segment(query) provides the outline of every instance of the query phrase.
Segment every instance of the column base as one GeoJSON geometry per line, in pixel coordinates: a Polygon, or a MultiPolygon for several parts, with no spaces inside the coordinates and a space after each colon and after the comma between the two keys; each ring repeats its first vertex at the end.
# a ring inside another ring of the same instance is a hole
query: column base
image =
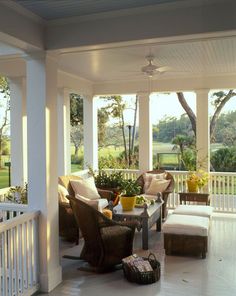
{"type": "Polygon", "coordinates": [[[41,292],[45,292],[47,293],[51,291],[62,282],[62,269],[60,265],[57,269],[55,269],[48,274],[40,274],[40,290],[41,292]]]}

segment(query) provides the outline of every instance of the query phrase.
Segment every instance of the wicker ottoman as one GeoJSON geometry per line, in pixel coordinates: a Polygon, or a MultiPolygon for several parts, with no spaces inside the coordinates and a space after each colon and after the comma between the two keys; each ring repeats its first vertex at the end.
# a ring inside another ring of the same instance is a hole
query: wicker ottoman
{"type": "Polygon", "coordinates": [[[213,207],[204,205],[179,205],[173,212],[173,214],[184,215],[190,215],[206,217],[211,218],[213,211],[213,207]]]}
{"type": "Polygon", "coordinates": [[[162,228],[164,235],[164,246],[166,254],[167,255],[177,254],[182,255],[201,255],[202,258],[205,258],[206,256],[208,242],[209,218],[205,217],[196,216],[190,215],[183,215],[173,214],[168,217],[162,228]]]}

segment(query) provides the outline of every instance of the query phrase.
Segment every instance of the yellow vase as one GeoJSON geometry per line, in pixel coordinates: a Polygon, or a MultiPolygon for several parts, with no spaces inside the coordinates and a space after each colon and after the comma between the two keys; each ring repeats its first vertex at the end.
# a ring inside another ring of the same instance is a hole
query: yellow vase
{"type": "Polygon", "coordinates": [[[134,207],[136,202],[136,196],[129,197],[125,196],[120,196],[120,202],[122,206],[123,211],[129,211],[133,210],[134,207]]]}
{"type": "Polygon", "coordinates": [[[198,185],[196,181],[188,180],[187,179],[188,192],[198,192],[198,185]]]}

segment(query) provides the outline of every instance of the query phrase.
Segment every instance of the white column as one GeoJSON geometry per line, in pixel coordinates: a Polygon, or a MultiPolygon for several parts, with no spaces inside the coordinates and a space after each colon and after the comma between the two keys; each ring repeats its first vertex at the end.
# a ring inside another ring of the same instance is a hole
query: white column
{"type": "Polygon", "coordinates": [[[139,169],[142,171],[151,170],[153,165],[152,160],[152,126],[151,121],[150,104],[150,100],[149,93],[140,93],[138,94],[139,102],[139,169]]]}
{"type": "Polygon", "coordinates": [[[83,112],[84,130],[84,168],[88,168],[89,165],[93,170],[97,170],[98,168],[98,143],[97,122],[97,109],[96,98],[91,95],[86,95],[84,98],[84,108],[83,112]]]}
{"type": "Polygon", "coordinates": [[[26,80],[27,86],[27,114],[28,136],[28,202],[30,208],[40,210],[39,229],[39,264],[40,286],[41,291],[45,292],[49,292],[61,282],[61,268],[59,263],[58,214],[58,196],[57,192],[58,176],[57,133],[57,59],[46,54],[43,56],[34,56],[29,58],[26,62],[27,76],[26,80]]]}
{"type": "Polygon", "coordinates": [[[63,175],[67,175],[70,174],[71,170],[71,162],[70,139],[70,105],[69,90],[65,89],[59,89],[58,92],[58,174],[59,176],[63,175]]]}
{"type": "Polygon", "coordinates": [[[11,121],[10,127],[11,133],[11,186],[23,186],[26,181],[26,166],[24,166],[24,162],[26,154],[27,153],[23,150],[27,150],[26,141],[26,132],[24,124],[26,119],[25,118],[25,93],[24,89],[23,78],[9,78],[10,94],[10,115],[11,121]]]}
{"type": "Polygon", "coordinates": [[[210,145],[209,124],[208,99],[208,95],[209,91],[208,89],[201,89],[196,91],[196,95],[197,97],[196,101],[197,105],[197,109],[196,114],[197,112],[196,129],[196,139],[197,159],[197,169],[202,169],[208,172],[210,171],[210,145]]]}

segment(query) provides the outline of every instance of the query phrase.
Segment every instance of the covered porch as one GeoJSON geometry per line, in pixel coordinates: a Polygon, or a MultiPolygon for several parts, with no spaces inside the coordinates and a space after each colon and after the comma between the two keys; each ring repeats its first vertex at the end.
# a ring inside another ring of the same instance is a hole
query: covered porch
{"type": "MultiPolygon", "coordinates": [[[[19,7],[0,4],[3,25],[3,30],[0,35],[0,74],[9,78],[11,95],[11,141],[12,185],[22,185],[28,181],[28,205],[24,210],[18,205],[0,204],[0,210],[15,213],[0,225],[0,232],[4,248],[1,259],[1,266],[8,264],[10,273],[0,270],[4,294],[19,288],[12,268],[17,264],[23,268],[30,267],[30,274],[23,270],[21,275],[26,278],[24,295],[30,295],[39,288],[42,292],[52,291],[63,279],[64,283],[54,293],[77,295],[82,286],[94,285],[93,279],[100,280],[101,290],[112,289],[112,293],[120,293],[121,281],[116,281],[116,273],[107,277],[81,274],[75,275],[75,282],[70,282],[70,278],[62,277],[62,266],[66,275],[66,264],[60,262],[58,227],[58,208],[57,185],[58,176],[70,174],[70,116],[69,93],[83,94],[84,100],[84,163],[94,169],[98,168],[97,113],[96,101],[99,95],[124,94],[137,94],[139,99],[139,170],[135,171],[124,170],[127,177],[136,178],[141,172],[152,169],[152,138],[150,114],[150,92],[163,92],[192,91],[196,93],[197,127],[196,145],[198,162],[204,163],[204,169],[210,172],[209,157],[210,145],[209,130],[208,94],[211,89],[235,89],[235,54],[236,42],[235,25],[228,16],[222,28],[214,19],[221,18],[222,9],[229,17],[235,5],[232,1],[229,5],[208,3],[206,16],[202,16],[202,7],[198,5],[193,7],[183,5],[177,9],[170,6],[134,12],[97,16],[91,20],[89,16],[62,22],[53,20],[46,22],[22,12],[19,7]],[[167,72],[149,84],[147,77],[128,73],[139,70],[150,50],[158,57],[163,65],[172,66],[177,72],[167,72]],[[18,229],[24,227],[26,235],[23,240],[18,240],[18,229]],[[20,249],[23,253],[20,262],[14,261],[20,249]],[[26,241],[30,234],[32,244],[29,249],[26,241]],[[26,254],[30,250],[33,259],[28,261],[26,254]],[[105,28],[114,28],[116,34],[109,32],[105,28]],[[178,23],[180,18],[184,23],[176,30],[178,23]],[[185,19],[182,15],[192,15],[191,19],[185,19]],[[15,26],[11,29],[7,24],[11,21],[15,26]],[[163,9],[167,12],[166,20],[162,14],[163,9]],[[12,247],[7,249],[7,238],[12,247]],[[4,15],[9,15],[9,20],[4,19],[4,15]],[[13,218],[17,212],[23,214],[13,218]],[[4,261],[6,254],[9,261],[4,261]]],[[[209,255],[206,262],[196,261],[195,275],[202,274],[203,266],[209,271],[203,285],[204,295],[212,295],[216,292],[212,278],[221,276],[216,271],[217,257],[224,258],[225,266],[221,269],[228,270],[230,277],[223,279],[221,288],[226,290],[226,281],[235,282],[235,271],[232,266],[234,241],[229,230],[225,233],[222,229],[234,229],[235,219],[230,213],[228,217],[214,219],[212,237],[209,255]],[[223,241],[231,244],[225,253],[223,241]]],[[[211,173],[211,182],[212,204],[217,211],[235,213],[236,209],[235,195],[236,173],[211,173]]],[[[161,292],[171,295],[171,290],[175,288],[176,275],[179,265],[183,265],[178,295],[185,295],[182,289],[186,281],[193,281],[193,287],[199,296],[196,285],[204,279],[196,276],[198,282],[194,282],[194,277],[181,279],[183,274],[194,273],[186,267],[191,265],[193,260],[188,258],[165,258],[160,239],[157,245],[164,268],[164,278],[168,280],[159,286],[161,292]]],[[[168,202],[169,209],[178,205],[178,192],[184,189],[187,172],[171,172],[175,176],[176,187],[168,202]]],[[[156,291],[149,286],[150,295],[155,295],[156,291]]],[[[122,278],[122,288],[130,287],[129,283],[123,284],[122,278]]],[[[232,286],[227,292],[232,292],[236,289],[232,286]]]]}

